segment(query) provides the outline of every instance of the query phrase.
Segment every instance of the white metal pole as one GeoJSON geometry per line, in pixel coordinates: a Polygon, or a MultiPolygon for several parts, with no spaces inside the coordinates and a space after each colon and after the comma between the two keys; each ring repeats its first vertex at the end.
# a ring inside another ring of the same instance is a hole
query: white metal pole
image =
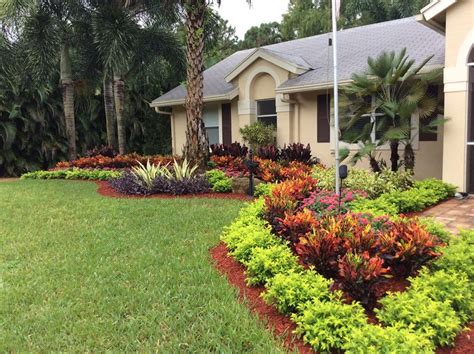
{"type": "Polygon", "coordinates": [[[336,13],[337,11],[336,0],[332,0],[332,24],[333,36],[332,40],[333,54],[334,93],[334,126],[335,132],[334,136],[335,140],[335,175],[336,181],[335,185],[336,189],[336,194],[340,196],[340,181],[339,168],[340,164],[339,147],[339,110],[338,103],[339,105],[338,92],[338,81],[337,40],[337,17],[336,13]]]}

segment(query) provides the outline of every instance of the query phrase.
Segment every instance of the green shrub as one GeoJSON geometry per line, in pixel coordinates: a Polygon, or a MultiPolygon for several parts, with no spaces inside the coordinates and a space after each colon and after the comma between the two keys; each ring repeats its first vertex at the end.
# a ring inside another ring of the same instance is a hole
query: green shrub
{"type": "Polygon", "coordinates": [[[430,192],[438,201],[446,199],[455,195],[456,189],[454,185],[446,183],[440,180],[432,178],[420,181],[415,182],[414,188],[421,190],[429,190],[430,192]]]}
{"type": "MultiPolygon", "coordinates": [[[[348,177],[343,181],[343,187],[355,191],[362,191],[366,192],[369,198],[375,198],[383,194],[393,192],[398,192],[406,190],[413,186],[414,181],[411,174],[402,171],[396,172],[386,169],[379,173],[373,173],[364,169],[351,168],[349,171],[348,177]]],[[[313,177],[319,181],[318,185],[323,189],[334,190],[335,182],[335,171],[334,167],[326,169],[320,166],[316,166],[313,171],[313,177]]]]}
{"type": "Polygon", "coordinates": [[[291,271],[286,274],[276,274],[267,284],[267,290],[262,296],[265,301],[269,304],[273,304],[282,313],[287,314],[294,313],[299,305],[314,299],[322,301],[327,301],[339,298],[341,293],[334,293],[330,292],[329,288],[332,282],[311,270],[305,270],[300,273],[291,271]]]}
{"type": "Polygon", "coordinates": [[[284,274],[292,271],[298,271],[303,268],[298,263],[297,259],[286,245],[279,244],[266,248],[257,247],[253,249],[249,260],[243,263],[246,268],[247,282],[250,285],[264,284],[276,275],[279,274],[284,274]]]}
{"type": "Polygon", "coordinates": [[[474,293],[474,231],[469,231],[465,230],[460,232],[458,236],[453,236],[448,246],[442,249],[443,255],[436,261],[430,264],[430,268],[434,270],[444,270],[448,272],[454,271],[460,273],[465,273],[469,281],[471,294],[474,293]]]}
{"type": "Polygon", "coordinates": [[[430,273],[427,268],[423,268],[417,277],[409,279],[411,283],[409,292],[423,293],[431,299],[440,302],[450,301],[453,309],[456,311],[463,322],[467,322],[471,319],[474,312],[474,295],[469,288],[469,280],[465,273],[453,271],[449,272],[441,270],[430,273]]]}
{"type": "Polygon", "coordinates": [[[444,224],[431,217],[421,217],[417,220],[419,220],[419,224],[423,226],[427,231],[436,236],[445,243],[448,244],[451,242],[453,236],[447,229],[444,224]]]}
{"type": "Polygon", "coordinates": [[[275,144],[275,134],[276,128],[270,125],[266,125],[261,122],[256,122],[239,129],[243,140],[255,150],[259,147],[275,144]]]}
{"type": "Polygon", "coordinates": [[[421,211],[428,206],[433,205],[453,195],[455,189],[453,186],[436,179],[428,179],[423,181],[417,181],[412,188],[401,192],[397,191],[384,194],[373,200],[359,199],[351,203],[351,210],[355,212],[370,212],[376,215],[395,215],[400,213],[404,213],[421,211]]]}
{"type": "Polygon", "coordinates": [[[368,324],[365,326],[353,329],[343,347],[346,353],[351,354],[410,354],[417,353],[422,354],[433,353],[435,348],[431,342],[426,338],[410,330],[393,326],[383,328],[378,325],[372,325],[368,324]]]}
{"type": "Polygon", "coordinates": [[[240,262],[245,263],[249,261],[253,250],[258,247],[259,248],[268,248],[275,245],[281,244],[282,240],[272,235],[269,227],[265,227],[260,224],[253,224],[245,227],[241,230],[245,233],[245,237],[240,237],[238,242],[235,246],[230,254],[240,262]]]}
{"type": "Polygon", "coordinates": [[[223,179],[218,181],[212,185],[212,190],[217,193],[228,193],[232,192],[232,183],[231,179],[226,177],[226,179],[223,179]]]}
{"type": "Polygon", "coordinates": [[[393,215],[397,215],[399,210],[398,206],[380,198],[374,199],[373,200],[369,199],[358,198],[350,203],[349,209],[355,213],[368,213],[374,216],[393,215]]]}
{"type": "Polygon", "coordinates": [[[312,346],[317,352],[329,352],[335,349],[342,349],[347,342],[351,333],[357,328],[363,327],[367,325],[367,319],[362,306],[358,303],[346,304],[336,301],[324,302],[316,300],[302,304],[298,309],[298,313],[291,315],[297,326],[295,333],[302,336],[304,341],[312,346]]]}
{"type": "Polygon", "coordinates": [[[242,208],[237,219],[229,226],[224,229],[221,239],[227,246],[230,251],[234,251],[241,241],[250,233],[264,231],[266,230],[266,223],[260,217],[263,211],[263,206],[264,200],[260,199],[250,204],[249,204],[242,208]]]}
{"type": "Polygon", "coordinates": [[[450,301],[436,301],[431,298],[425,292],[411,291],[409,290],[402,293],[393,293],[379,300],[383,307],[375,310],[378,319],[384,324],[388,326],[394,326],[399,325],[413,330],[429,339],[437,346],[450,345],[453,343],[456,336],[461,330],[461,321],[453,309],[450,301]]]}
{"type": "Polygon", "coordinates": [[[262,197],[270,195],[272,190],[275,185],[274,183],[260,183],[255,187],[254,194],[255,197],[262,197]]]}
{"type": "Polygon", "coordinates": [[[101,170],[85,169],[73,168],[75,169],[65,170],[39,171],[31,172],[22,175],[20,179],[58,179],[81,180],[106,180],[119,177],[122,175],[122,171],[108,170],[101,170]]]}
{"type": "Polygon", "coordinates": [[[217,169],[213,169],[213,170],[208,171],[204,174],[211,185],[212,186],[220,181],[229,179],[223,171],[217,169]]]}

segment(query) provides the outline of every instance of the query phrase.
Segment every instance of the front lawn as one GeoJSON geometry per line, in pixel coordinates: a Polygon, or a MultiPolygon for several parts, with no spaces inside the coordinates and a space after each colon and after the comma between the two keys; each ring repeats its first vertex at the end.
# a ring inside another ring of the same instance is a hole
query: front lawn
{"type": "Polygon", "coordinates": [[[190,199],[118,199],[104,198],[96,193],[96,185],[90,182],[72,181],[37,181],[0,182],[0,351],[86,351],[233,352],[282,352],[282,347],[249,312],[246,307],[236,301],[236,292],[212,266],[208,249],[218,243],[220,231],[235,218],[244,203],[232,200],[190,199]]]}

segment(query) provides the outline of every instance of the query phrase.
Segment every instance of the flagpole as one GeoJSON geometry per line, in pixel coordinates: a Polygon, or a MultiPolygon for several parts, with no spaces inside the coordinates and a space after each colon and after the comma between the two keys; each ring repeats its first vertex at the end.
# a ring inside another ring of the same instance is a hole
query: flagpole
{"type": "Polygon", "coordinates": [[[336,194],[340,196],[340,177],[339,168],[340,164],[339,145],[339,113],[338,82],[338,72],[337,49],[337,20],[339,7],[337,3],[338,0],[332,0],[332,25],[333,37],[332,41],[333,53],[333,71],[334,77],[333,81],[334,87],[334,113],[335,125],[334,123],[335,133],[334,135],[335,139],[335,174],[336,182],[335,180],[336,194]]]}

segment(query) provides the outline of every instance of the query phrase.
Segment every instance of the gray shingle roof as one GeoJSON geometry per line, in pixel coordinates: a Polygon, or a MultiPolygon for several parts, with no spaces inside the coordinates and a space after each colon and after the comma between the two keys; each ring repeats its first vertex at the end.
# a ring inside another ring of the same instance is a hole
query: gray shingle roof
{"type": "MultiPolygon", "coordinates": [[[[399,51],[407,47],[407,54],[418,63],[431,55],[435,55],[428,65],[444,65],[444,36],[417,21],[415,17],[403,19],[338,31],[338,49],[339,69],[338,76],[340,81],[349,80],[353,73],[362,72],[366,69],[368,56],[374,57],[385,51],[399,51]]],[[[331,34],[324,34],[271,45],[263,47],[286,61],[313,69],[306,72],[281,84],[279,89],[289,89],[302,86],[322,85],[332,80],[332,48],[327,45],[331,34]]],[[[225,81],[225,77],[255,50],[250,49],[237,52],[208,69],[204,73],[204,97],[227,94],[236,89],[234,85],[225,81]]],[[[166,93],[153,101],[152,106],[165,101],[184,99],[186,94],[185,87],[181,85],[166,93]]]]}

